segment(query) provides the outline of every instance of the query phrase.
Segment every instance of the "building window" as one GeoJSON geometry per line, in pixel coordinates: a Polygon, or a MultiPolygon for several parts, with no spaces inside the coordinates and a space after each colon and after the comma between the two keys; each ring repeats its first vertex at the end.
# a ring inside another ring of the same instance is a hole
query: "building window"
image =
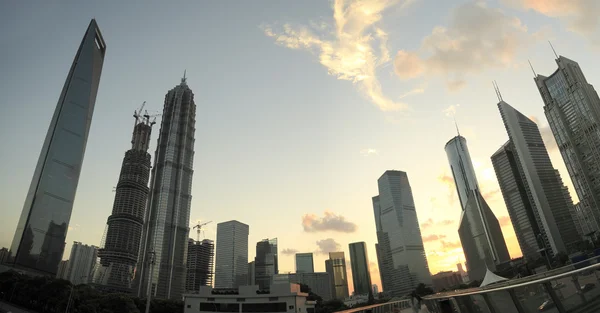
{"type": "Polygon", "coordinates": [[[201,302],[200,305],[200,311],[209,312],[239,312],[239,304],[237,303],[211,303],[201,302]]]}
{"type": "Polygon", "coordinates": [[[287,312],[287,302],[271,302],[269,303],[246,303],[242,304],[242,312],[252,313],[269,312],[287,312]]]}

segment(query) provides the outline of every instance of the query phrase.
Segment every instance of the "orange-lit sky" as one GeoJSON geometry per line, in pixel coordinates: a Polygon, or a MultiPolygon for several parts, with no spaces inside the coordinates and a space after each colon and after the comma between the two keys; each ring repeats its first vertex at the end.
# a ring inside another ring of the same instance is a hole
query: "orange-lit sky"
{"type": "Polygon", "coordinates": [[[592,1],[514,0],[462,1],[404,0],[244,1],[233,5],[220,2],[80,2],[0,3],[1,74],[0,95],[0,193],[2,216],[0,220],[0,247],[10,244],[47,127],[76,49],[90,18],[96,17],[107,44],[107,53],[68,236],[65,260],[73,240],[99,246],[112,201],[123,154],[129,147],[133,111],[145,100],[149,110],[160,111],[165,92],[177,84],[185,68],[197,105],[196,141],[191,221],[209,221],[203,236],[214,240],[216,223],[233,219],[250,224],[250,258],[254,257],[254,244],[261,239],[278,237],[280,249],[280,272],[294,271],[293,252],[315,252],[316,269],[323,272],[326,252],[340,249],[348,254],[348,243],[364,240],[368,245],[374,283],[380,284],[374,247],[376,239],[371,197],[377,194],[377,179],[387,169],[405,170],[409,175],[431,272],[453,269],[464,260],[457,233],[460,211],[443,147],[455,133],[454,116],[468,144],[484,196],[500,221],[512,258],[521,255],[489,158],[507,139],[497,107],[491,81],[496,79],[506,102],[539,121],[553,161],[572,191],[572,186],[551,136],[527,60],[531,60],[538,74],[551,74],[555,69],[554,56],[546,41],[551,40],[557,52],[579,62],[590,83],[600,84],[600,69],[596,67],[599,38],[598,6],[592,1]]]}

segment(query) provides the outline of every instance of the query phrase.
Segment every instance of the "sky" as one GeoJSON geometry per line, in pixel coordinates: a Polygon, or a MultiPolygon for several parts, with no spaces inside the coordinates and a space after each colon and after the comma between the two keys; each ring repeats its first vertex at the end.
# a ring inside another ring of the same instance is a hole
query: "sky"
{"type": "MultiPolygon", "coordinates": [[[[179,83],[185,69],[197,103],[196,135],[191,221],[211,221],[200,236],[215,240],[216,223],[234,219],[250,225],[249,258],[254,258],[255,243],[265,238],[279,238],[280,272],[294,272],[294,252],[315,252],[315,270],[323,271],[327,252],[344,250],[349,260],[348,243],[363,241],[367,243],[373,283],[380,285],[375,249],[376,237],[371,197],[378,194],[377,179],[390,168],[408,172],[431,273],[454,269],[464,259],[457,232],[460,210],[443,145],[456,134],[454,119],[468,144],[483,195],[498,218],[512,258],[521,255],[489,157],[507,140],[491,81],[496,80],[505,101],[538,122],[554,164],[577,200],[548,125],[528,60],[538,74],[552,74],[557,67],[548,40],[558,53],[579,62],[590,84],[600,83],[600,68],[595,67],[600,39],[600,3],[594,0],[513,0],[467,1],[407,0],[203,1],[115,1],[88,2],[76,1],[6,1],[0,3],[0,134],[0,247],[10,245],[49,122],[76,50],[91,18],[96,18],[108,47],[63,258],[67,260],[73,240],[99,246],[111,208],[123,155],[130,146],[134,110],[147,100],[147,110],[161,112],[165,93],[179,83]]],[[[156,147],[156,136],[152,137],[151,155],[156,147]]]]}

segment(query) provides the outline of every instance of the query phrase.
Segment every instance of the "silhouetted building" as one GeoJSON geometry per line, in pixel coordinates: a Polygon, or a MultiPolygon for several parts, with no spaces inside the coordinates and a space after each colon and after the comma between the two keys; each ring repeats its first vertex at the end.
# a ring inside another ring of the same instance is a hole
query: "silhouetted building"
{"type": "Polygon", "coordinates": [[[233,221],[222,222],[217,225],[216,255],[215,266],[215,288],[236,288],[240,286],[247,285],[248,281],[248,244],[249,226],[238,221],[232,220],[233,221]]]}
{"type": "Polygon", "coordinates": [[[403,296],[410,292],[420,284],[431,285],[431,279],[420,230],[418,219],[410,185],[407,174],[401,171],[387,170],[378,180],[379,195],[372,198],[377,232],[377,240],[376,249],[383,289],[387,293],[394,296],[403,296]]]}
{"type": "Polygon", "coordinates": [[[354,294],[358,295],[361,294],[370,294],[372,285],[369,267],[369,262],[366,244],[365,242],[357,242],[349,244],[349,248],[351,263],[352,276],[353,280],[354,294]]]}
{"type": "Polygon", "coordinates": [[[254,285],[255,283],[256,276],[255,273],[255,262],[253,261],[248,263],[248,272],[247,281],[247,285],[254,285]]]}
{"type": "Polygon", "coordinates": [[[7,259],[8,257],[9,251],[8,249],[3,247],[3,248],[0,249],[0,264],[4,263],[7,259]]]}
{"type": "Polygon", "coordinates": [[[346,265],[344,252],[329,252],[329,259],[325,261],[326,268],[326,272],[329,274],[331,282],[333,297],[337,299],[343,300],[349,296],[347,276],[346,265]]]}
{"type": "Polygon", "coordinates": [[[296,253],[295,255],[295,259],[296,273],[314,273],[314,267],[313,254],[311,253],[296,253]]]}
{"type": "Polygon", "coordinates": [[[141,243],[142,230],[149,190],[148,185],[151,163],[151,156],[147,151],[149,147],[151,131],[154,121],[151,121],[149,116],[140,116],[141,112],[134,112],[135,122],[131,143],[133,147],[125,153],[115,193],[116,191],[112,212],[108,219],[102,247],[98,252],[99,261],[94,274],[93,282],[96,288],[110,292],[131,293],[133,286],[133,281],[141,243]]]}
{"type": "Polygon", "coordinates": [[[306,284],[311,290],[311,292],[321,297],[324,301],[328,301],[333,299],[331,280],[330,274],[325,272],[320,272],[314,273],[299,273],[277,274],[273,277],[274,284],[289,283],[306,284]]]}
{"type": "Polygon", "coordinates": [[[600,135],[597,130],[600,126],[600,98],[592,85],[588,83],[578,63],[560,55],[556,60],[558,68],[551,76],[537,75],[534,79],[544,103],[544,111],[564,162],[568,171],[580,202],[581,211],[591,212],[595,218],[591,221],[595,230],[600,229],[600,135]]]}
{"type": "Polygon", "coordinates": [[[212,286],[213,281],[213,277],[214,247],[214,241],[206,239],[198,242],[190,238],[188,242],[187,269],[186,282],[186,293],[196,293],[200,290],[200,286],[212,286]]]}
{"type": "Polygon", "coordinates": [[[138,296],[143,297],[147,296],[148,279],[151,279],[151,294],[157,298],[181,299],[185,287],[187,244],[189,228],[194,152],[194,143],[196,107],[192,90],[188,87],[184,73],[181,83],[167,93],[165,97],[161,124],[150,185],[150,193],[143,231],[138,267],[139,279],[136,279],[138,296]]]}
{"type": "Polygon", "coordinates": [[[511,260],[508,251],[499,222],[481,194],[465,138],[461,136],[456,136],[446,143],[445,149],[457,191],[462,211],[459,223],[459,235],[466,261],[469,278],[473,280],[483,280],[487,270],[496,271],[496,265],[511,260]]]}
{"type": "Polygon", "coordinates": [[[277,238],[272,239],[265,239],[257,243],[256,248],[256,255],[254,264],[255,270],[255,284],[259,286],[262,289],[268,289],[272,283],[273,275],[278,274],[278,263],[277,242],[277,238]]]}
{"type": "Polygon", "coordinates": [[[41,274],[56,275],[64,250],[66,237],[82,165],[101,75],[106,46],[95,20],[92,19],[81,42],[56,106],[32,179],[12,243],[8,263],[17,268],[41,274]]]}
{"type": "Polygon", "coordinates": [[[61,279],[68,280],[69,268],[70,263],[69,260],[62,260],[61,262],[60,260],[58,271],[56,277],[57,279],[61,279]]]}
{"type": "Polygon", "coordinates": [[[581,240],[574,223],[572,214],[574,210],[572,201],[558,171],[553,167],[538,127],[534,122],[501,99],[498,105],[510,141],[491,157],[511,219],[515,225],[515,231],[524,256],[530,260],[540,257],[537,249],[546,249],[551,255],[562,251],[567,253],[577,249],[577,245],[581,240]]]}
{"type": "Polygon", "coordinates": [[[461,274],[457,272],[447,271],[443,271],[433,275],[432,274],[432,279],[434,290],[435,291],[439,292],[443,290],[449,290],[453,287],[455,287],[463,283],[462,279],[461,274]]]}
{"type": "Polygon", "coordinates": [[[74,242],[69,259],[69,268],[67,278],[73,285],[86,284],[91,281],[94,268],[96,264],[98,248],[99,247],[86,245],[80,242],[74,242]]]}

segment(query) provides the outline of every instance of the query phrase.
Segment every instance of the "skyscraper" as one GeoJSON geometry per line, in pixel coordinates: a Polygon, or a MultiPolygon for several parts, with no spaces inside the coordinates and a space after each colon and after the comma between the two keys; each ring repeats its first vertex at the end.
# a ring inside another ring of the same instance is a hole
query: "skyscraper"
{"type": "MultiPolygon", "coordinates": [[[[563,184],[558,171],[553,167],[539,130],[535,122],[528,118],[501,99],[498,105],[506,130],[509,136],[512,151],[507,151],[517,164],[511,168],[516,180],[521,180],[521,184],[526,185],[524,189],[525,193],[520,199],[529,200],[530,204],[523,206],[523,209],[534,210],[533,214],[517,211],[513,215],[517,216],[522,215],[535,217],[529,224],[538,223],[537,227],[532,225],[527,229],[521,229],[529,239],[526,241],[531,242],[529,231],[533,231],[536,238],[540,235],[543,240],[536,248],[546,248],[551,249],[553,254],[560,252],[571,252],[581,240],[576,229],[572,214],[574,210],[570,196],[565,192],[566,188],[563,184]]],[[[508,186],[501,183],[501,189],[504,194],[508,186]]],[[[516,232],[518,238],[521,232],[516,232]]]]}
{"type": "Polygon", "coordinates": [[[200,290],[200,286],[212,286],[213,280],[214,248],[214,242],[211,240],[205,239],[201,241],[195,241],[189,238],[188,243],[187,268],[186,283],[186,293],[196,293],[200,290]]]}
{"type": "Polygon", "coordinates": [[[420,283],[431,286],[431,279],[420,230],[418,219],[410,185],[407,174],[401,171],[387,170],[378,180],[379,195],[372,198],[377,232],[377,240],[376,249],[382,282],[383,290],[394,296],[402,296],[410,292],[420,283]]]}
{"type": "Polygon", "coordinates": [[[565,57],[561,56],[556,59],[558,69],[550,76],[537,75],[534,79],[544,103],[544,111],[557,144],[579,199],[579,204],[583,212],[589,211],[594,214],[593,225],[594,230],[600,230],[600,98],[592,85],[588,83],[578,63],[565,57]]]}
{"type": "Polygon", "coordinates": [[[462,210],[459,225],[459,235],[466,261],[468,274],[471,280],[482,280],[486,273],[486,268],[492,271],[496,271],[496,264],[509,261],[510,258],[499,223],[494,214],[481,194],[465,138],[459,135],[447,142],[445,148],[454,180],[462,210]]]}
{"type": "Polygon", "coordinates": [[[332,288],[333,298],[342,300],[349,297],[348,284],[347,277],[346,264],[344,252],[329,252],[329,259],[325,261],[326,271],[330,277],[332,288]]]}
{"type": "Polygon", "coordinates": [[[295,256],[296,273],[314,273],[314,267],[313,254],[311,253],[296,253],[295,256]]]}
{"type": "Polygon", "coordinates": [[[150,186],[150,196],[143,229],[142,242],[139,258],[139,278],[137,282],[138,296],[146,296],[148,285],[153,296],[159,298],[180,299],[185,287],[187,244],[189,228],[194,151],[194,141],[196,107],[192,90],[188,87],[184,73],[181,83],[166,93],[161,123],[150,186]]]}
{"type": "Polygon", "coordinates": [[[91,281],[93,272],[97,258],[98,247],[86,245],[80,242],[74,242],[69,259],[69,266],[67,278],[73,285],[86,284],[91,281]]]}
{"type": "Polygon", "coordinates": [[[369,261],[367,251],[366,242],[357,242],[355,243],[350,243],[349,246],[354,292],[356,294],[368,294],[373,291],[371,289],[372,286],[370,273],[369,268],[369,261]]]}
{"type": "Polygon", "coordinates": [[[96,21],[92,19],[85,33],[67,77],[48,130],[16,230],[12,243],[8,263],[18,268],[37,273],[55,275],[63,255],[66,237],[80,174],[100,80],[106,47],[96,21]]]}
{"type": "Polygon", "coordinates": [[[215,266],[215,288],[235,288],[247,284],[248,278],[248,246],[249,226],[238,221],[232,220],[233,221],[223,222],[217,225],[216,255],[215,266]]]}
{"type": "Polygon", "coordinates": [[[151,130],[154,122],[149,120],[149,116],[140,116],[140,112],[134,112],[135,122],[131,143],[133,147],[125,153],[117,185],[112,214],[108,217],[105,235],[103,239],[102,248],[98,251],[99,262],[94,274],[93,282],[96,287],[108,291],[130,293],[132,289],[132,284],[139,251],[145,212],[149,190],[148,185],[151,163],[151,156],[147,151],[149,147],[151,130]]]}
{"type": "Polygon", "coordinates": [[[62,260],[59,264],[58,273],[57,271],[56,278],[59,279],[63,279],[67,280],[68,278],[70,264],[69,260],[62,260]]]}
{"type": "Polygon", "coordinates": [[[272,239],[265,239],[257,243],[256,248],[256,255],[254,264],[255,270],[255,284],[259,286],[262,289],[269,289],[273,281],[273,275],[278,274],[278,263],[277,242],[277,238],[272,239]]]}

